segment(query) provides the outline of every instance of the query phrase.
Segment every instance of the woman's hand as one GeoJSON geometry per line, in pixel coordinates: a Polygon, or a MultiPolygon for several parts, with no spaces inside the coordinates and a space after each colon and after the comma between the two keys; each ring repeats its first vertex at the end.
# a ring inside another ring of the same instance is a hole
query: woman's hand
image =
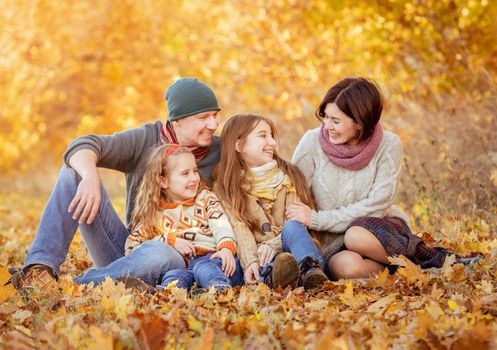
{"type": "Polygon", "coordinates": [[[274,248],[267,244],[263,243],[259,245],[258,252],[258,257],[261,268],[262,267],[268,264],[272,261],[276,254],[276,252],[274,248]]]}
{"type": "Polygon", "coordinates": [[[191,257],[196,256],[195,248],[190,241],[187,240],[182,238],[177,237],[175,242],[174,249],[178,251],[181,255],[187,257],[191,257]]]}
{"type": "Polygon", "coordinates": [[[227,248],[222,248],[221,250],[211,255],[210,260],[217,258],[221,259],[222,263],[222,269],[224,273],[228,276],[232,276],[235,272],[236,267],[235,262],[235,260],[233,254],[231,250],[227,248]]]}
{"type": "Polygon", "coordinates": [[[244,279],[246,284],[253,284],[258,282],[259,280],[259,263],[255,262],[251,264],[245,269],[244,275],[244,279]]]}
{"type": "Polygon", "coordinates": [[[299,222],[308,227],[311,225],[311,221],[312,209],[308,206],[300,202],[296,201],[288,206],[285,213],[287,220],[295,220],[299,222]]]}

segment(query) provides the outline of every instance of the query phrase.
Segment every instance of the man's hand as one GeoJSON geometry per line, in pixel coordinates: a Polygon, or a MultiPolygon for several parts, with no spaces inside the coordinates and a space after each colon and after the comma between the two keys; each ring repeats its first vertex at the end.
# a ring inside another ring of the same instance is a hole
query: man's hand
{"type": "Polygon", "coordinates": [[[268,264],[272,261],[276,254],[276,252],[274,248],[267,244],[261,243],[263,244],[259,245],[258,252],[258,257],[261,268],[262,267],[268,264]]]}
{"type": "Polygon", "coordinates": [[[311,221],[312,209],[308,206],[300,202],[296,201],[288,206],[285,213],[287,220],[295,220],[299,222],[308,227],[311,225],[311,221]]]}
{"type": "Polygon", "coordinates": [[[191,242],[185,239],[177,237],[175,241],[174,249],[179,252],[182,256],[189,257],[197,256],[196,255],[195,247],[193,246],[191,242]]]}
{"type": "Polygon", "coordinates": [[[73,212],[72,220],[78,220],[79,225],[85,223],[91,224],[95,218],[98,212],[100,206],[101,200],[100,181],[96,166],[97,156],[93,151],[87,149],[83,149],[74,154],[69,161],[71,166],[82,178],[78,186],[77,191],[75,196],[69,205],[68,212],[73,212]]]}
{"type": "Polygon", "coordinates": [[[90,224],[92,223],[99,209],[101,201],[100,182],[98,176],[87,179],[82,179],[78,186],[76,194],[68,208],[68,212],[74,212],[72,216],[73,220],[78,220],[79,225],[85,223],[90,224]]]}
{"type": "Polygon", "coordinates": [[[222,248],[221,250],[211,255],[210,259],[220,258],[222,262],[222,269],[224,273],[228,276],[232,276],[235,272],[236,268],[235,260],[233,254],[231,250],[227,248],[222,248]]]}
{"type": "Polygon", "coordinates": [[[246,284],[253,284],[258,282],[259,280],[259,265],[256,261],[247,267],[244,273],[244,279],[246,284]]]}

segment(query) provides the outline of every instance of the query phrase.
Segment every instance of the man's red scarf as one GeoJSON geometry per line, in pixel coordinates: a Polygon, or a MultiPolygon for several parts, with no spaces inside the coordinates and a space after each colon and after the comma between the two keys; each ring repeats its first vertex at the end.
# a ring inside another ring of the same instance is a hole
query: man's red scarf
{"type": "MultiPolygon", "coordinates": [[[[172,125],[168,122],[163,126],[161,134],[161,144],[169,144],[173,143],[175,144],[179,144],[177,138],[173,129],[172,125]]],[[[197,163],[203,159],[209,153],[211,149],[211,145],[205,147],[193,146],[184,146],[189,148],[194,156],[197,163]]]]}

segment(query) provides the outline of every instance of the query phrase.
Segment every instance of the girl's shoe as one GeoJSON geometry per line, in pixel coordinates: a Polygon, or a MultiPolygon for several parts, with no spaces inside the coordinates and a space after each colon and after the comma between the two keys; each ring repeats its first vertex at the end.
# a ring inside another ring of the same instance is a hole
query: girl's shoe
{"type": "Polygon", "coordinates": [[[277,255],[274,261],[272,268],[268,269],[263,276],[263,282],[267,285],[272,288],[279,288],[286,289],[289,285],[292,289],[297,287],[299,280],[299,266],[296,260],[293,255],[287,252],[284,252],[277,255]]]}
{"type": "Polygon", "coordinates": [[[307,257],[300,263],[300,285],[304,287],[305,290],[308,290],[316,288],[320,288],[325,282],[329,280],[325,273],[323,271],[319,262],[315,259],[311,257],[307,257]]]}

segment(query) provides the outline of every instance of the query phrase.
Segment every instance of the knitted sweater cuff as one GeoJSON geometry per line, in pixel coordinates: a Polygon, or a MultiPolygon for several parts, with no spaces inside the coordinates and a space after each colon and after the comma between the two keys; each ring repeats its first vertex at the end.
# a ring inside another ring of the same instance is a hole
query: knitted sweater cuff
{"type": "Polygon", "coordinates": [[[314,210],[313,210],[311,214],[311,223],[309,228],[313,230],[315,230],[319,231],[319,212],[314,210]]]}
{"type": "Polygon", "coordinates": [[[219,251],[224,248],[226,248],[232,251],[233,255],[235,256],[237,251],[236,246],[236,245],[233,241],[227,240],[224,241],[218,244],[217,249],[219,251]]]}
{"type": "Polygon", "coordinates": [[[176,234],[172,233],[171,233],[167,235],[167,244],[172,247],[174,247],[174,246],[176,242],[176,234]]]}
{"type": "Polygon", "coordinates": [[[86,143],[84,143],[75,147],[65,154],[64,155],[64,159],[63,159],[67,166],[70,167],[70,166],[69,162],[73,155],[77,152],[84,149],[88,149],[92,151],[98,156],[99,156],[99,151],[94,145],[86,143]]]}
{"type": "Polygon", "coordinates": [[[254,263],[258,263],[258,260],[257,256],[252,256],[254,257],[245,257],[244,259],[240,258],[240,263],[242,267],[242,270],[245,271],[250,265],[254,263]]]}

